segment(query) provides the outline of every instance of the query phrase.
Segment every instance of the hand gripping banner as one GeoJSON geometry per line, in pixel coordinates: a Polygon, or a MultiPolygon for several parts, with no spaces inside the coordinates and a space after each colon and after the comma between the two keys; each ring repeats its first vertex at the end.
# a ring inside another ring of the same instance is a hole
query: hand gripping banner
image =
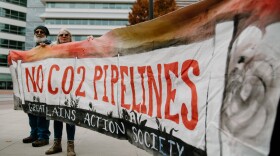
{"type": "Polygon", "coordinates": [[[81,126],[120,139],[127,139],[130,143],[155,155],[214,155],[232,156],[241,155],[263,156],[271,153],[273,137],[279,122],[277,114],[280,91],[280,71],[279,67],[280,51],[280,0],[205,0],[150,21],[127,27],[112,30],[101,37],[82,41],[43,47],[36,47],[27,51],[10,51],[9,57],[10,69],[12,73],[16,108],[22,107],[25,112],[81,126]]]}

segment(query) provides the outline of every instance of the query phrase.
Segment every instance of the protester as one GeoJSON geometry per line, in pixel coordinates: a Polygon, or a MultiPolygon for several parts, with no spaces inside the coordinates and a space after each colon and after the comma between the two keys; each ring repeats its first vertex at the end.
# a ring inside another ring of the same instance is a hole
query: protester
{"type": "MultiPolygon", "coordinates": [[[[63,123],[59,121],[54,120],[54,143],[52,147],[44,153],[48,155],[57,153],[62,152],[61,142],[63,126],[63,123]]],[[[75,129],[75,125],[66,124],[67,140],[68,138],[67,147],[67,156],[75,156],[76,154],[74,150],[74,145],[75,129]]],[[[61,29],[58,34],[57,39],[57,43],[55,44],[61,44],[69,42],[72,42],[72,36],[70,32],[66,29],[61,29]]]]}
{"type": "MultiPolygon", "coordinates": [[[[50,144],[49,143],[49,138],[50,134],[49,127],[49,120],[46,120],[46,117],[37,116],[32,114],[28,113],[29,120],[29,124],[31,128],[30,135],[29,137],[23,139],[23,143],[32,143],[32,146],[35,147],[39,147],[50,144]]],[[[44,26],[39,26],[34,29],[34,41],[36,42],[36,46],[43,46],[51,44],[51,43],[47,38],[47,37],[49,34],[49,33],[48,29],[44,26]]]]}

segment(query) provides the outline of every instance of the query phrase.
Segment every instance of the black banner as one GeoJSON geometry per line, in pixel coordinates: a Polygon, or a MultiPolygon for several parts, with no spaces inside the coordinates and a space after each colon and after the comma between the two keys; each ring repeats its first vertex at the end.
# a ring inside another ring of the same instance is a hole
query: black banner
{"type": "Polygon", "coordinates": [[[160,122],[157,118],[158,129],[153,129],[145,126],[146,120],[140,121],[135,114],[135,119],[131,119],[127,110],[123,109],[120,118],[114,118],[111,113],[104,115],[98,113],[90,110],[81,109],[77,108],[58,105],[46,105],[45,103],[25,101],[25,105],[22,105],[23,109],[26,113],[30,113],[39,116],[45,116],[51,120],[57,120],[72,124],[93,130],[98,132],[115,138],[128,140],[132,144],[151,153],[154,155],[176,155],[199,156],[205,156],[207,152],[187,144],[180,139],[173,136],[171,132],[176,131],[174,128],[168,133],[165,128],[161,126],[160,122]]]}

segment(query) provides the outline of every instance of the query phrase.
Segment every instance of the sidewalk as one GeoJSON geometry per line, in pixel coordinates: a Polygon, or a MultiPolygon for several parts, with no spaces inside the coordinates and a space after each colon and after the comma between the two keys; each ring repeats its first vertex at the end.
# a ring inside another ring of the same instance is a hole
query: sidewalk
{"type": "MultiPolygon", "coordinates": [[[[51,135],[50,144],[46,146],[40,147],[34,147],[30,144],[23,144],[22,141],[23,138],[28,136],[30,129],[28,123],[28,117],[23,111],[17,110],[13,110],[13,101],[0,101],[0,156],[45,156],[45,151],[51,147],[53,143],[53,121],[51,121],[50,126],[51,135]]],[[[130,144],[127,140],[120,140],[115,138],[109,137],[103,134],[84,128],[76,126],[75,145],[75,149],[77,156],[139,156],[150,156],[151,154],[130,144]]],[[[63,135],[63,139],[62,143],[63,153],[54,154],[54,156],[67,156],[66,149],[66,133],[65,126],[64,124],[63,135]]]]}
{"type": "Polygon", "coordinates": [[[13,99],[13,91],[11,90],[0,90],[0,101],[12,101],[13,99]]]}

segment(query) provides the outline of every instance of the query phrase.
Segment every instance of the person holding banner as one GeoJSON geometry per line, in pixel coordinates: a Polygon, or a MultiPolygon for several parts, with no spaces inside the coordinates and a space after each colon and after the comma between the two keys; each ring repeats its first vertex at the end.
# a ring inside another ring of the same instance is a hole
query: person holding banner
{"type": "MultiPolygon", "coordinates": [[[[32,146],[35,147],[39,147],[44,146],[49,144],[49,138],[50,134],[49,127],[49,120],[46,120],[46,117],[37,116],[30,113],[28,113],[29,120],[29,124],[31,129],[30,136],[23,139],[23,143],[32,143],[32,146]]],[[[34,41],[36,42],[36,46],[41,46],[43,47],[52,43],[48,40],[47,37],[49,34],[49,30],[44,26],[37,26],[34,30],[34,41]]]]}
{"type": "MultiPolygon", "coordinates": [[[[54,120],[54,143],[52,147],[44,153],[47,155],[53,154],[57,153],[62,152],[61,142],[63,126],[63,122],[58,121],[54,120]]],[[[74,149],[74,143],[75,129],[75,125],[71,125],[66,123],[66,129],[68,142],[67,143],[67,156],[74,156],[76,155],[74,149]]],[[[61,44],[69,42],[72,42],[72,37],[71,32],[64,28],[60,30],[58,34],[56,44],[61,44]]]]}

